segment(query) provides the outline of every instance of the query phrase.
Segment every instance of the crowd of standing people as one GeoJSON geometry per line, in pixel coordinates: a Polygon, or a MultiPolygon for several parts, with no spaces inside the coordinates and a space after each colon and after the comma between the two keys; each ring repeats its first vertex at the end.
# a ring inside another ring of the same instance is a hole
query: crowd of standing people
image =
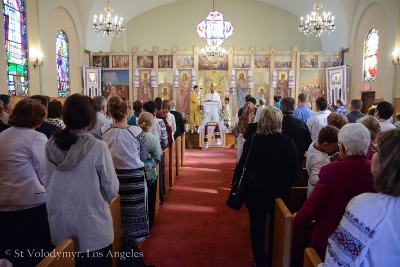
{"type": "Polygon", "coordinates": [[[377,102],[372,116],[360,113],[362,102],[358,99],[352,100],[349,111],[345,108],[343,100],[338,100],[333,110],[323,96],[316,99],[316,111],[312,110],[305,94],[300,94],[295,108],[295,98],[274,96],[275,106],[266,106],[261,100],[257,108],[255,100],[251,95],[246,96],[246,101],[238,115],[238,160],[232,182],[236,181],[240,178],[247,156],[246,177],[252,177],[243,184],[245,201],[250,221],[250,236],[253,253],[254,266],[271,266],[273,254],[274,203],[276,198],[281,198],[289,207],[290,189],[302,182],[302,165],[304,160],[309,177],[307,198],[301,209],[293,214],[295,227],[300,228],[308,227],[314,221],[309,247],[313,247],[325,262],[323,266],[397,266],[400,259],[399,233],[393,227],[400,218],[400,171],[398,147],[400,143],[399,114],[394,125],[391,120],[395,109],[389,101],[377,102]]]}
{"type": "Polygon", "coordinates": [[[138,245],[147,237],[154,223],[157,179],[165,179],[162,173],[157,173],[156,164],[163,164],[163,149],[171,146],[175,139],[182,135],[184,130],[182,117],[175,118],[173,113],[177,104],[173,101],[150,101],[144,104],[135,102],[133,113],[128,101],[118,96],[113,96],[107,100],[100,95],[93,98],[79,94],[75,94],[68,97],[63,104],[46,96],[36,95],[21,100],[14,104],[8,95],[0,95],[0,140],[2,144],[0,184],[0,259],[6,259],[16,266],[34,266],[44,257],[29,257],[28,250],[49,252],[67,238],[74,237],[75,251],[81,255],[75,258],[76,266],[111,266],[112,258],[110,252],[114,237],[112,218],[109,206],[118,193],[121,197],[121,226],[124,234],[138,245]],[[27,256],[21,257],[14,251],[20,251],[27,256]],[[7,253],[8,249],[14,253],[7,253]]]}

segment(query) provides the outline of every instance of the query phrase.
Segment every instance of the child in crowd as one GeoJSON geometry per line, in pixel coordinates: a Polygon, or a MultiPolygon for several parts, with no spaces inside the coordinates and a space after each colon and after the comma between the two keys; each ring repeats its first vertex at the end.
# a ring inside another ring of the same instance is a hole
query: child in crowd
{"type": "Polygon", "coordinates": [[[339,129],[333,126],[328,125],[322,128],[318,136],[318,141],[315,143],[311,143],[308,149],[306,162],[306,166],[309,177],[307,195],[308,198],[319,180],[319,173],[321,168],[326,165],[336,160],[340,159],[340,155],[338,152],[334,155],[332,157],[328,157],[328,153],[334,151],[337,147],[338,139],[338,135],[339,129]]]}

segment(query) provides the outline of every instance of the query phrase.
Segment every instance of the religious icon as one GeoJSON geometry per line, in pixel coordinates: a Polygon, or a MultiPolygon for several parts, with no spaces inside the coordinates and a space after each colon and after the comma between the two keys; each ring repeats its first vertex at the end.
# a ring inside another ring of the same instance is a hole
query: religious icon
{"type": "Polygon", "coordinates": [[[276,90],[278,91],[275,93],[281,96],[281,98],[287,97],[289,95],[288,88],[288,74],[285,72],[280,72],[278,76],[278,78],[276,90]]]}
{"type": "Polygon", "coordinates": [[[138,56],[138,68],[153,68],[153,58],[149,56],[150,57],[144,56],[138,56]]]}
{"type": "Polygon", "coordinates": [[[91,83],[97,83],[96,74],[95,72],[89,72],[88,75],[88,82],[91,83]]]}
{"type": "Polygon", "coordinates": [[[165,100],[170,100],[169,97],[170,99],[169,95],[169,91],[167,87],[164,87],[162,93],[162,99],[165,100]]]}
{"type": "Polygon", "coordinates": [[[341,77],[340,72],[336,73],[332,73],[331,76],[331,84],[333,85],[337,84],[341,84],[341,77]]]}
{"type": "Polygon", "coordinates": [[[158,58],[158,67],[161,68],[172,68],[173,66],[173,56],[171,55],[160,55],[158,58]]]}
{"type": "Polygon", "coordinates": [[[112,67],[115,68],[128,68],[129,66],[129,55],[113,55],[112,58],[112,67]]]}
{"type": "MultiPolygon", "coordinates": [[[[245,77],[245,72],[239,72],[238,77],[239,77],[236,82],[236,87],[237,97],[238,107],[241,108],[245,105],[245,96],[248,95],[249,85],[247,80],[245,77]]],[[[247,77],[247,73],[246,71],[246,75],[247,77]]]]}
{"type": "Polygon", "coordinates": [[[143,72],[141,76],[140,95],[140,100],[144,103],[148,102],[148,101],[152,100],[152,95],[150,83],[150,76],[149,72],[145,71],[146,72],[143,72]]]}
{"type": "Polygon", "coordinates": [[[178,90],[180,94],[180,111],[181,113],[186,112],[188,111],[190,98],[190,85],[191,83],[190,76],[189,72],[185,71],[183,72],[181,72],[180,78],[178,82],[178,90]]]}

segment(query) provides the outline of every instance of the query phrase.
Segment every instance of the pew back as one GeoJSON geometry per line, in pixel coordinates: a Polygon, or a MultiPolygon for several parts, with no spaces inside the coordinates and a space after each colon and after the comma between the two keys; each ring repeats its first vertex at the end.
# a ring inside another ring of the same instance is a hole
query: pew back
{"type": "Polygon", "coordinates": [[[36,267],[56,267],[60,266],[67,267],[75,267],[74,248],[74,244],[73,239],[65,239],[62,243],[57,246],[50,255],[43,259],[36,267]]]}
{"type": "Polygon", "coordinates": [[[292,234],[293,228],[293,217],[289,210],[286,206],[282,199],[278,198],[275,201],[274,224],[273,249],[272,267],[290,267],[291,259],[292,234]]]}
{"type": "Polygon", "coordinates": [[[309,247],[304,250],[304,260],[303,267],[315,267],[320,263],[322,263],[322,260],[314,249],[310,247],[309,247]]]}

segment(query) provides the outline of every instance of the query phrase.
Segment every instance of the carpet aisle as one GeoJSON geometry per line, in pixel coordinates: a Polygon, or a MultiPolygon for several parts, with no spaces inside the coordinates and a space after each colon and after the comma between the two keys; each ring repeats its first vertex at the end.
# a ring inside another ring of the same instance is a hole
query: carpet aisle
{"type": "Polygon", "coordinates": [[[142,249],[146,263],[161,267],[190,267],[194,266],[207,267],[221,266],[226,267],[241,267],[252,266],[252,257],[249,233],[249,221],[246,207],[239,211],[230,210],[225,204],[229,192],[231,180],[236,163],[236,149],[212,150],[186,149],[186,163],[177,179],[174,187],[169,192],[165,202],[161,207],[149,237],[143,244],[142,249]]]}

